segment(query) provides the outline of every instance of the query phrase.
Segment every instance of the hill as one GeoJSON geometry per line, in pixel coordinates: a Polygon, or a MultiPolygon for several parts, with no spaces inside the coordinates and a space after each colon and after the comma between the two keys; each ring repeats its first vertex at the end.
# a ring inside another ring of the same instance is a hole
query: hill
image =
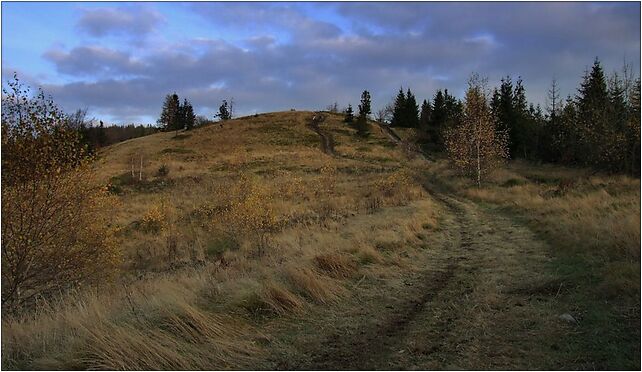
{"type": "Polygon", "coordinates": [[[416,155],[409,146],[398,146],[374,123],[370,123],[370,136],[363,138],[337,114],[306,112],[279,112],[246,117],[185,132],[159,133],[118,143],[101,151],[97,165],[99,181],[109,189],[115,202],[111,219],[122,254],[122,268],[117,281],[91,292],[71,293],[59,302],[43,305],[37,313],[20,319],[3,319],[3,367],[11,369],[223,369],[227,368],[298,369],[514,369],[639,368],[639,245],[640,237],[639,180],[591,173],[587,170],[512,162],[480,189],[457,175],[437,153],[432,161],[416,155]]]}

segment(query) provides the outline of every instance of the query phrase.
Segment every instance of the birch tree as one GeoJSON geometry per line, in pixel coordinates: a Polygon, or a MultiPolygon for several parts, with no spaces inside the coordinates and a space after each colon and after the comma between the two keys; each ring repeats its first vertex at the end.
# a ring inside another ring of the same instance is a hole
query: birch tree
{"type": "Polygon", "coordinates": [[[489,104],[489,94],[487,90],[487,80],[481,78],[476,73],[470,77],[465,99],[464,112],[461,122],[446,132],[446,145],[449,156],[455,167],[459,169],[462,173],[473,178],[480,187],[483,178],[504,162],[508,158],[507,133],[495,127],[489,104]]]}

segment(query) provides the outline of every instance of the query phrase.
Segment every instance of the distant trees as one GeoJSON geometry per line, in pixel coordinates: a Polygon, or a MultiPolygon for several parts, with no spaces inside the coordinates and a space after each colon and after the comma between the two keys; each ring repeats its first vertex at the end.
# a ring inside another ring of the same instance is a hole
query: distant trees
{"type": "Polygon", "coordinates": [[[473,75],[469,81],[469,86],[466,94],[462,119],[457,125],[447,130],[445,134],[446,146],[450,159],[463,173],[473,177],[476,181],[477,185],[481,185],[482,178],[499,165],[502,161],[508,157],[507,144],[507,136],[505,132],[497,128],[489,105],[488,94],[486,90],[486,80],[481,78],[477,75],[473,75]]]}
{"type": "MultiPolygon", "coordinates": [[[[640,78],[635,79],[629,66],[625,65],[621,70],[607,77],[597,58],[591,68],[585,72],[576,95],[567,97],[565,101],[561,99],[557,83],[554,79],[548,91],[545,111],[538,105],[529,104],[526,98],[526,89],[520,77],[514,84],[510,76],[502,78],[499,88],[494,89],[489,101],[490,116],[498,139],[507,138],[507,149],[511,156],[574,165],[588,166],[601,170],[640,176],[640,78]]],[[[472,106],[468,102],[475,102],[476,90],[469,87],[462,117],[461,104],[446,92],[438,91],[434,97],[428,122],[427,139],[439,149],[443,134],[448,132],[450,137],[447,144],[449,153],[466,153],[466,147],[451,139],[472,138],[469,130],[472,106]],[[452,137],[457,130],[462,132],[460,137],[452,137]],[[455,132],[448,128],[456,128],[455,132]]],[[[456,160],[456,164],[462,164],[462,160],[456,160]]],[[[420,128],[426,121],[422,118],[420,128]]],[[[481,121],[480,128],[486,128],[481,121]]],[[[401,101],[401,93],[396,101],[401,101]]]]}
{"type": "Polygon", "coordinates": [[[84,283],[99,283],[113,274],[118,265],[119,257],[117,249],[111,242],[111,233],[105,211],[107,200],[104,189],[97,186],[94,177],[91,157],[82,143],[78,129],[71,126],[74,118],[68,118],[41,90],[34,96],[15,77],[2,92],[2,214],[1,232],[2,236],[2,308],[14,312],[33,303],[37,298],[84,283]]]}
{"type": "Polygon", "coordinates": [[[179,96],[175,93],[167,95],[164,101],[160,117],[157,122],[163,131],[176,131],[184,129],[189,130],[193,128],[195,124],[195,117],[192,105],[187,99],[184,99],[183,104],[180,103],[179,96]]]}
{"type": "Polygon", "coordinates": [[[345,112],[344,122],[348,123],[352,123],[354,118],[353,108],[352,108],[351,104],[349,104],[345,112]]]}
{"type": "Polygon", "coordinates": [[[428,139],[428,144],[436,150],[441,151],[445,149],[445,145],[444,136],[446,131],[450,128],[458,124],[462,113],[462,104],[453,96],[449,94],[447,89],[443,90],[438,90],[434,96],[429,119],[427,125],[425,137],[428,139]]]}

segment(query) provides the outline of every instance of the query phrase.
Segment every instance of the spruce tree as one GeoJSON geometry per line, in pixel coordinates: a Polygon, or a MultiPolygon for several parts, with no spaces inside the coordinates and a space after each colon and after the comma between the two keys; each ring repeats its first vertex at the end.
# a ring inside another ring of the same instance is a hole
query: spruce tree
{"type": "Polygon", "coordinates": [[[442,128],[447,119],[448,115],[445,98],[442,90],[438,90],[434,96],[432,113],[430,117],[428,129],[428,135],[431,141],[438,149],[442,149],[443,143],[442,128]]]}
{"type": "Polygon", "coordinates": [[[352,108],[351,104],[349,104],[346,110],[345,115],[344,122],[348,123],[352,123],[354,118],[353,108],[352,108]]]}
{"type": "Polygon", "coordinates": [[[361,102],[358,107],[359,109],[359,114],[357,120],[357,134],[362,137],[366,137],[369,133],[369,129],[367,121],[368,117],[371,113],[371,99],[370,94],[367,90],[363,90],[361,97],[361,102]]]}
{"type": "Polygon", "coordinates": [[[407,91],[405,102],[404,117],[403,126],[413,128],[417,128],[419,121],[418,115],[419,115],[417,102],[415,97],[409,88],[407,91]]]}
{"type": "Polygon", "coordinates": [[[190,130],[194,127],[195,123],[196,117],[193,110],[193,107],[190,102],[186,99],[185,99],[183,104],[182,111],[182,119],[184,127],[186,130],[190,130]]]}
{"type": "Polygon", "coordinates": [[[419,123],[419,128],[422,132],[426,132],[428,130],[430,118],[431,118],[432,108],[429,102],[425,99],[424,99],[421,106],[420,116],[419,123]]]}
{"type": "Polygon", "coordinates": [[[366,90],[365,89],[362,93],[361,98],[361,102],[358,107],[359,109],[359,117],[367,120],[369,115],[371,114],[371,98],[370,93],[366,90]]]}
{"type": "Polygon", "coordinates": [[[406,104],[406,97],[404,93],[403,88],[400,88],[395,100],[394,104],[392,120],[390,125],[394,127],[399,126],[403,126],[406,104]]]}
{"type": "Polygon", "coordinates": [[[580,146],[578,155],[581,154],[582,163],[598,166],[604,166],[607,161],[604,157],[607,150],[608,144],[604,144],[604,137],[607,133],[609,125],[609,116],[606,109],[610,104],[605,76],[599,60],[596,57],[591,71],[586,73],[579,89],[577,97],[577,113],[578,125],[580,128],[580,146]]]}
{"type": "Polygon", "coordinates": [[[163,130],[168,131],[174,130],[178,126],[180,125],[180,103],[178,95],[174,93],[170,95],[167,95],[165,99],[160,117],[157,122],[163,130]]]}
{"type": "Polygon", "coordinates": [[[221,105],[219,108],[219,113],[216,115],[223,121],[231,119],[231,115],[229,105],[227,101],[228,100],[223,100],[221,105]]]}

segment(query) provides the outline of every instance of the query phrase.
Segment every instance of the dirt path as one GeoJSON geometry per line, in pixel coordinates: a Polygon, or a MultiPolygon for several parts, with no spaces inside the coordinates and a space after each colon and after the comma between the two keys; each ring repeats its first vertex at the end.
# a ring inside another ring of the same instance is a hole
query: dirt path
{"type": "Polygon", "coordinates": [[[325,120],[325,116],[321,114],[316,114],[309,120],[308,127],[309,127],[320,136],[321,142],[321,148],[324,153],[332,156],[336,156],[336,153],[334,149],[334,141],[332,135],[328,133],[321,130],[319,124],[325,120]]]}
{"type": "Polygon", "coordinates": [[[470,201],[435,191],[432,185],[426,183],[426,188],[446,209],[439,234],[443,234],[440,246],[431,247],[423,271],[404,278],[402,283],[387,287],[383,281],[361,291],[365,294],[332,315],[311,322],[291,335],[281,351],[272,355],[271,368],[302,370],[464,369],[525,369],[561,367],[567,365],[557,353],[562,347],[558,344],[564,325],[559,322],[554,304],[558,283],[544,274],[548,247],[527,228],[508,217],[489,212],[470,201]]]}

